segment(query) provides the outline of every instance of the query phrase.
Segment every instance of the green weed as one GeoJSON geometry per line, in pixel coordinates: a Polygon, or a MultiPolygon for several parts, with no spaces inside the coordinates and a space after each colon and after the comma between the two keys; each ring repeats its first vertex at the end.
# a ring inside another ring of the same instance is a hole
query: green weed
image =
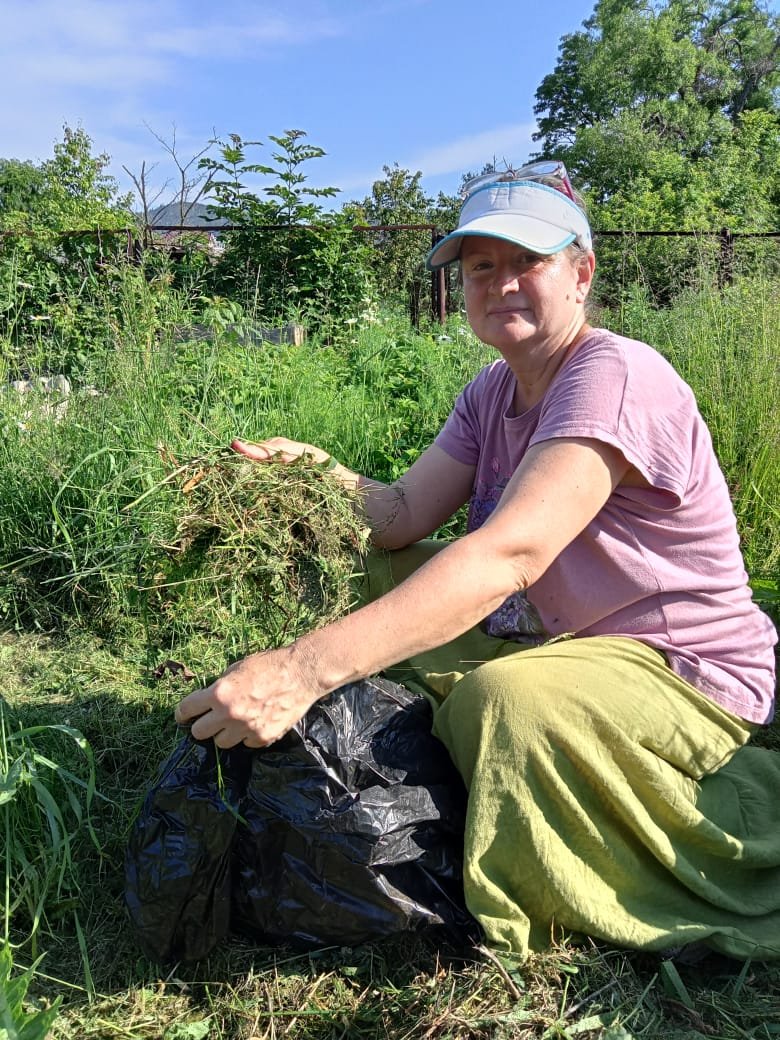
{"type": "Polygon", "coordinates": [[[28,988],[34,976],[37,963],[22,973],[13,977],[13,961],[9,945],[5,942],[0,948],[0,1035],[5,1040],[47,1040],[57,1015],[60,1003],[59,998],[49,1007],[36,1010],[28,1010],[24,1004],[28,988]]]}

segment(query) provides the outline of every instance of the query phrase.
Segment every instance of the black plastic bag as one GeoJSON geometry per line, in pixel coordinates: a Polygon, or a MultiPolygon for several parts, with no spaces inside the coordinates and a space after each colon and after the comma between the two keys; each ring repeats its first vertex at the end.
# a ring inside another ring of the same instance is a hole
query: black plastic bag
{"type": "Polygon", "coordinates": [[[214,745],[185,740],[168,760],[134,827],[127,855],[126,901],[144,951],[157,960],[201,958],[232,929],[266,941],[306,945],[352,945],[401,932],[443,927],[462,938],[477,935],[477,926],[463,904],[461,867],[466,791],[443,746],[430,733],[431,711],[426,699],[382,678],[343,686],[324,702],[318,702],[290,733],[266,749],[252,750],[241,747],[215,753],[214,745]]]}
{"type": "Polygon", "coordinates": [[[181,958],[195,960],[204,956],[226,935],[229,928],[232,891],[231,858],[241,798],[245,792],[251,765],[248,749],[242,747],[218,752],[212,741],[199,743],[188,737],[182,740],[162,767],[157,782],[146,797],[140,814],[135,822],[125,860],[125,900],[141,947],[150,958],[163,961],[181,958]]]}

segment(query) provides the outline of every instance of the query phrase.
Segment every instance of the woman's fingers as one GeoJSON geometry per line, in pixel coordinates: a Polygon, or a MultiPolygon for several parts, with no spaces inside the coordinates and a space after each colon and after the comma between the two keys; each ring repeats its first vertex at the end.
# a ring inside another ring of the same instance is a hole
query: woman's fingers
{"type": "Polygon", "coordinates": [[[291,667],[289,661],[290,647],[279,650],[253,654],[230,666],[223,675],[208,687],[189,694],[178,705],[175,712],[176,721],[181,725],[191,721],[190,735],[197,740],[213,739],[217,746],[227,748],[243,742],[250,747],[266,746],[277,740],[300,720],[317,698],[316,683],[302,676],[297,667],[291,667]]]}
{"type": "Polygon", "coordinates": [[[234,439],[231,443],[231,448],[241,454],[255,461],[271,461],[278,453],[264,443],[256,443],[243,441],[239,439],[234,439]]]}
{"type": "Polygon", "coordinates": [[[293,441],[282,437],[276,437],[257,443],[244,441],[237,438],[231,442],[231,447],[236,451],[255,461],[263,462],[274,461],[286,463],[294,462],[305,456],[315,463],[327,462],[330,457],[327,452],[307,443],[293,441]]]}

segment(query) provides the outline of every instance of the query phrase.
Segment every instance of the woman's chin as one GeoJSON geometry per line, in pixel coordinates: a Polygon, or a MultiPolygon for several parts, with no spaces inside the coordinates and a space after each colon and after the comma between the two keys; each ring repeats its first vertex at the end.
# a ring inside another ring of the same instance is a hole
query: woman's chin
{"type": "Polygon", "coordinates": [[[536,335],[537,329],[530,321],[519,319],[516,316],[513,320],[496,324],[489,330],[490,336],[489,342],[498,349],[518,347],[528,342],[528,340],[536,335]]]}

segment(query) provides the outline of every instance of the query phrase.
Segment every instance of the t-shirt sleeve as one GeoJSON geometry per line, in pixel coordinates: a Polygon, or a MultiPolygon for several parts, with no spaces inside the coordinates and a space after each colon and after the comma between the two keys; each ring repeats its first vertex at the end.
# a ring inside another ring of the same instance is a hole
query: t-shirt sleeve
{"type": "Polygon", "coordinates": [[[689,480],[696,404],[691,390],[664,359],[649,346],[634,341],[615,338],[588,344],[572,358],[548,392],[531,444],[562,437],[593,438],[616,447],[653,487],[672,494],[679,504],[689,480]]]}

